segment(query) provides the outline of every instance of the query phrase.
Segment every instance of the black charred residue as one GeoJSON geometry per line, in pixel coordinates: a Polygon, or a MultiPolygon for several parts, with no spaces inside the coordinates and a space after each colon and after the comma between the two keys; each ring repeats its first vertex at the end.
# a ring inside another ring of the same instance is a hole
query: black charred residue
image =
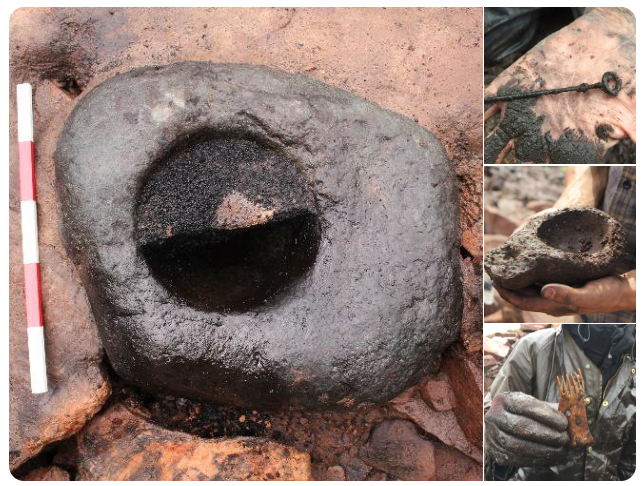
{"type": "Polygon", "coordinates": [[[152,395],[139,391],[129,391],[134,394],[128,399],[138,407],[146,411],[151,421],[167,429],[174,430],[209,439],[234,436],[257,437],[266,436],[270,421],[270,416],[265,412],[222,405],[209,402],[205,402],[167,396],[152,395]]]}
{"type": "Polygon", "coordinates": [[[608,137],[614,132],[614,128],[609,124],[598,124],[595,130],[596,135],[603,141],[607,141],[608,137]]]}
{"type": "MultiPolygon", "coordinates": [[[[508,102],[502,120],[494,133],[485,141],[484,160],[486,164],[494,164],[505,146],[514,138],[514,146],[517,162],[551,163],[556,164],[589,164],[598,163],[601,159],[601,147],[595,142],[587,138],[582,130],[568,129],[556,140],[549,132],[542,134],[542,127],[545,115],[536,116],[533,108],[539,98],[524,98],[508,102]]],[[[498,91],[499,96],[511,95],[527,92],[524,88],[509,83],[498,91]]]]}
{"type": "Polygon", "coordinates": [[[243,312],[266,303],[294,283],[314,265],[320,234],[314,199],[308,190],[306,181],[292,161],[278,151],[252,140],[198,134],[181,142],[157,163],[145,179],[136,211],[136,235],[139,248],[154,277],[178,298],[194,308],[206,311],[243,312]],[[239,227],[223,227],[217,220],[218,209],[230,194],[237,194],[274,213],[265,223],[239,227]]]}

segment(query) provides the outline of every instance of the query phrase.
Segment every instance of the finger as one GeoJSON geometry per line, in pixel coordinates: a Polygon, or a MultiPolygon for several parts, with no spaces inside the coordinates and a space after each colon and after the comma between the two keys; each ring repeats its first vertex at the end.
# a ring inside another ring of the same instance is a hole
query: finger
{"type": "Polygon", "coordinates": [[[544,298],[540,295],[536,296],[526,296],[522,295],[516,291],[505,289],[499,286],[497,290],[500,296],[509,303],[523,310],[544,313],[556,317],[568,315],[579,314],[577,306],[567,306],[544,298]]]}
{"type": "Polygon", "coordinates": [[[540,288],[536,286],[532,285],[530,286],[519,289],[518,289],[514,292],[516,292],[525,297],[540,297],[540,288]]]}
{"type": "Polygon", "coordinates": [[[524,310],[530,311],[551,313],[555,312],[560,306],[541,297],[539,293],[532,294],[530,290],[523,289],[515,290],[506,289],[499,286],[497,290],[500,296],[509,303],[524,310]]]}
{"type": "Polygon", "coordinates": [[[496,462],[501,465],[512,466],[534,466],[551,462],[563,452],[563,447],[552,446],[545,444],[541,444],[521,438],[517,437],[502,430],[495,426],[491,426],[486,432],[486,446],[493,450],[493,455],[496,462]]]}
{"type": "Polygon", "coordinates": [[[634,117],[632,123],[627,124],[621,127],[628,136],[633,143],[636,144],[636,124],[635,119],[634,117]]]}
{"type": "Polygon", "coordinates": [[[518,415],[510,413],[506,413],[503,421],[499,421],[496,425],[502,430],[510,435],[541,444],[545,444],[557,447],[562,447],[568,444],[569,438],[567,431],[556,430],[533,419],[522,415],[518,415]]]}
{"type": "Polygon", "coordinates": [[[499,103],[494,103],[493,105],[486,110],[485,109],[484,116],[484,121],[486,121],[491,117],[498,113],[501,109],[501,107],[499,103]]]}
{"type": "Polygon", "coordinates": [[[544,425],[546,425],[558,431],[563,431],[567,430],[568,421],[565,415],[544,402],[528,395],[518,392],[505,394],[508,398],[506,398],[505,409],[510,412],[518,415],[522,415],[531,418],[544,425]]]}
{"type": "Polygon", "coordinates": [[[550,301],[566,305],[573,305],[582,306],[582,302],[579,301],[584,297],[583,291],[561,284],[549,284],[542,287],[541,292],[542,297],[550,301]]]}
{"type": "MultiPolygon", "coordinates": [[[[499,156],[496,162],[497,164],[501,164],[503,162],[507,155],[510,151],[515,149],[516,139],[511,139],[499,156]]],[[[512,158],[508,163],[513,164],[517,163],[516,152],[516,150],[512,158]]]]}
{"type": "Polygon", "coordinates": [[[495,164],[503,160],[503,159],[510,149],[506,148],[512,139],[512,137],[502,128],[498,127],[485,139],[484,150],[484,162],[487,164],[495,164]]]}

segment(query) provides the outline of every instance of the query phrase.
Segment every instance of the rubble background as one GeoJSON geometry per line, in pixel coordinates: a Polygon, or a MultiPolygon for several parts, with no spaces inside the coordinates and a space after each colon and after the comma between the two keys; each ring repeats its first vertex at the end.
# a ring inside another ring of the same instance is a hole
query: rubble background
{"type": "MultiPolygon", "coordinates": [[[[522,166],[484,166],[484,254],[501,246],[524,219],[538,212],[552,207],[563,191],[566,167],[554,166],[550,167],[526,165],[522,166]]],[[[494,291],[495,304],[484,306],[485,323],[535,323],[554,322],[558,323],[573,322],[573,316],[555,317],[540,313],[521,310],[503,299],[494,291]]]]}
{"type": "Polygon", "coordinates": [[[495,332],[484,335],[484,394],[487,394],[495,378],[518,341],[533,332],[552,327],[555,327],[561,324],[521,324],[519,328],[502,332],[495,332]]]}
{"type": "MultiPolygon", "coordinates": [[[[297,479],[382,480],[393,479],[482,480],[482,416],[471,410],[482,410],[482,324],[481,313],[483,212],[481,181],[482,151],[482,8],[402,9],[239,9],[21,8],[10,18],[10,85],[30,81],[34,88],[36,160],[42,275],[50,392],[35,396],[30,394],[23,299],[17,145],[10,143],[9,215],[10,261],[10,471],[20,479],[43,480],[62,479],[297,479]],[[258,64],[306,75],[357,94],[416,121],[440,138],[459,178],[465,303],[461,340],[447,351],[442,370],[388,404],[338,412],[303,413],[296,411],[272,412],[245,410],[163,396],[145,396],[121,382],[111,369],[98,339],[87,297],[58,234],[61,226],[53,155],[61,128],[79,97],[103,80],[138,67],[167,64],[188,60],[258,64]]],[[[16,140],[15,97],[10,91],[10,140],[16,140]]]]}

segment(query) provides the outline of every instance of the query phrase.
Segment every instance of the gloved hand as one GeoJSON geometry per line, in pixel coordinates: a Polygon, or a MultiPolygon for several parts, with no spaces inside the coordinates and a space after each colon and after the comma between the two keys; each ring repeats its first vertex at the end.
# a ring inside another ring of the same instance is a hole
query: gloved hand
{"type": "Polygon", "coordinates": [[[485,444],[486,450],[498,465],[521,467],[529,466],[550,465],[556,463],[556,458],[563,458],[564,447],[569,443],[567,428],[568,421],[565,415],[546,403],[520,392],[499,393],[494,399],[490,409],[485,417],[485,444]]]}

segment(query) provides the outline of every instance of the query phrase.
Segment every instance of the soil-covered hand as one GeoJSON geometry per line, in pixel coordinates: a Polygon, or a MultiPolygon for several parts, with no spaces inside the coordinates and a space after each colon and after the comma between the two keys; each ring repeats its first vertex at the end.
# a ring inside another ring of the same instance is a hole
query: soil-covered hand
{"type": "Polygon", "coordinates": [[[636,50],[635,19],[630,10],[623,8],[589,8],[585,14],[568,26],[543,40],[498,77],[485,91],[486,97],[529,91],[561,88],[586,83],[591,84],[600,82],[605,72],[615,72],[623,82],[622,87],[617,96],[611,96],[598,89],[582,92],[571,92],[497,103],[486,109],[485,120],[501,110],[501,122],[485,141],[485,164],[500,163],[513,147],[515,152],[514,162],[565,164],[581,164],[598,163],[606,151],[621,139],[630,138],[635,142],[636,122],[636,50]]]}
{"type": "Polygon", "coordinates": [[[500,393],[494,399],[488,412],[485,417],[485,445],[486,451],[498,465],[520,467],[556,464],[557,457],[561,457],[564,448],[569,442],[567,431],[568,422],[565,415],[546,403],[520,392],[500,393]]]}
{"type": "Polygon", "coordinates": [[[612,275],[588,282],[579,288],[575,288],[560,284],[549,284],[540,288],[536,285],[517,290],[511,290],[496,286],[495,287],[501,297],[511,304],[523,310],[544,313],[557,317],[572,315],[616,312],[624,310],[634,310],[636,306],[635,298],[636,278],[636,271],[634,270],[622,275],[612,275]]]}

